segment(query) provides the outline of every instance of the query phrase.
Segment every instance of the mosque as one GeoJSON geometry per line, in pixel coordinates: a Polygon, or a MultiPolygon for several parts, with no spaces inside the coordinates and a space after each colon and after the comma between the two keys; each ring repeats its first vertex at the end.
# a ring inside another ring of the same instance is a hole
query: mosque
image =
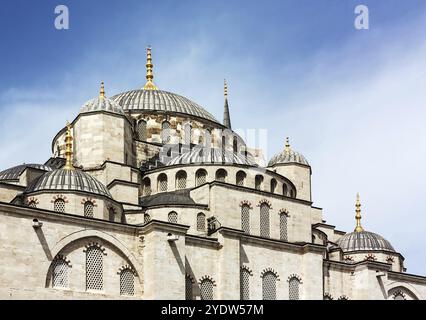
{"type": "Polygon", "coordinates": [[[99,95],[84,104],[73,121],[60,129],[52,141],[52,157],[42,164],[21,164],[0,172],[0,299],[139,299],[222,300],[226,299],[263,300],[361,300],[365,299],[410,300],[426,298],[426,277],[406,273],[403,255],[381,235],[363,229],[361,222],[361,202],[357,196],[355,208],[355,230],[346,233],[323,220],[322,209],[314,205],[311,190],[312,169],[305,157],[291,147],[288,138],[281,153],[276,155],[266,164],[261,161],[261,151],[250,147],[232,128],[226,82],[223,124],[198,104],[180,95],[159,89],[154,83],[151,49],[147,48],[146,83],[142,88],[120,93],[108,98],[102,83],[99,95]]]}

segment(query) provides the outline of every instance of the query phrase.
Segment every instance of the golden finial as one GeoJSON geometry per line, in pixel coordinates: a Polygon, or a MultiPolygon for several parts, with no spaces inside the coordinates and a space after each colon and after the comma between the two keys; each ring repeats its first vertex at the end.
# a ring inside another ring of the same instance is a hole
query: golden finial
{"type": "Polygon", "coordinates": [[[224,80],[224,93],[225,99],[227,99],[228,93],[228,88],[227,83],[225,78],[224,80]]]}
{"type": "Polygon", "coordinates": [[[158,90],[158,89],[153,82],[153,77],[154,79],[153,72],[153,68],[151,52],[151,48],[150,45],[147,49],[147,59],[146,68],[147,72],[146,73],[146,77],[147,81],[143,88],[145,90],[158,90]]]}
{"type": "Polygon", "coordinates": [[[105,98],[105,93],[104,82],[101,82],[100,92],[99,96],[101,99],[105,98]]]}
{"type": "Polygon", "coordinates": [[[364,231],[364,230],[361,225],[361,206],[359,193],[357,193],[356,203],[355,207],[356,205],[356,227],[354,231],[356,232],[360,232],[364,231]]]}
{"type": "Polygon", "coordinates": [[[65,140],[66,150],[65,154],[66,156],[66,163],[64,169],[69,170],[70,170],[74,169],[73,164],[73,156],[72,143],[73,139],[71,133],[71,126],[69,122],[67,122],[67,128],[65,140]]]}
{"type": "Polygon", "coordinates": [[[285,146],[285,152],[289,153],[291,149],[290,150],[290,146],[289,137],[286,137],[285,146]]]}

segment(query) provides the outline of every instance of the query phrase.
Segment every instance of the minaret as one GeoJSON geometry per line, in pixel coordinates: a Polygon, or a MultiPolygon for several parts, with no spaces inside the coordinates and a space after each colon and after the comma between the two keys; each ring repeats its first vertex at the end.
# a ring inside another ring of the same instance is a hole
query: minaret
{"type": "Polygon", "coordinates": [[[67,122],[67,128],[65,140],[66,149],[65,153],[66,159],[66,163],[64,167],[65,170],[72,170],[74,169],[73,164],[73,154],[72,143],[73,139],[71,135],[71,126],[69,122],[67,122]]]}
{"type": "Polygon", "coordinates": [[[225,99],[224,108],[224,112],[223,123],[226,128],[231,129],[231,122],[229,110],[228,99],[228,89],[226,79],[224,81],[224,95],[225,99]]]}
{"type": "Polygon", "coordinates": [[[356,232],[360,232],[364,231],[364,230],[361,225],[361,205],[360,200],[359,193],[357,193],[356,204],[356,217],[355,215],[356,221],[356,226],[354,231],[356,232]]]}
{"type": "Polygon", "coordinates": [[[154,79],[153,72],[153,68],[151,52],[151,47],[148,47],[147,49],[147,53],[146,72],[146,77],[147,81],[143,88],[145,90],[158,90],[158,89],[153,82],[153,77],[154,79]]]}

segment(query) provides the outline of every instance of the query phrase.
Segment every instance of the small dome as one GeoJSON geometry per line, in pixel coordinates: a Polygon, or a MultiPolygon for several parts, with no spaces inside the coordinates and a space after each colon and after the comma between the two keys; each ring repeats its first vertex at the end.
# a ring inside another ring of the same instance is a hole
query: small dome
{"type": "Polygon", "coordinates": [[[19,179],[19,177],[23,172],[26,168],[31,168],[46,171],[52,171],[52,168],[48,166],[40,164],[23,164],[5,170],[0,172],[0,181],[17,180],[19,179]]]}
{"type": "Polygon", "coordinates": [[[309,164],[305,157],[301,154],[291,149],[290,146],[288,138],[286,140],[286,145],[284,151],[272,157],[268,164],[269,167],[279,164],[292,163],[296,163],[305,165],[309,166],[309,164]]]}
{"type": "Polygon", "coordinates": [[[357,232],[355,231],[344,235],[336,242],[341,249],[345,252],[359,251],[372,250],[379,250],[395,252],[395,250],[389,241],[388,241],[381,236],[375,233],[367,231],[363,231],[357,232]]]}
{"type": "Polygon", "coordinates": [[[242,154],[229,151],[222,151],[221,149],[215,148],[207,149],[207,150],[195,148],[179,155],[175,157],[168,161],[166,165],[191,164],[232,164],[238,164],[252,166],[257,166],[252,156],[249,154],[246,156],[242,154]]]}
{"type": "Polygon", "coordinates": [[[124,112],[122,107],[114,101],[106,97],[105,94],[104,84],[102,81],[99,97],[92,99],[85,103],[80,112],[80,113],[84,113],[98,111],[105,111],[122,115],[124,115],[124,112]]]}
{"type": "Polygon", "coordinates": [[[25,191],[25,193],[29,193],[46,190],[65,191],[77,191],[95,194],[112,198],[111,194],[103,184],[89,174],[79,170],[56,169],[58,170],[51,171],[44,174],[29,185],[25,191]]]}

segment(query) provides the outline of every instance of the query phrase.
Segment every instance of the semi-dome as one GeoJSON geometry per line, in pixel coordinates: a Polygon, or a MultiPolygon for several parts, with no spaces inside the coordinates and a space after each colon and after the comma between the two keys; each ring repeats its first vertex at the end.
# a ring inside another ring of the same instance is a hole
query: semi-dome
{"type": "Polygon", "coordinates": [[[378,250],[388,251],[395,252],[395,250],[388,240],[377,234],[372,232],[366,231],[361,231],[359,232],[355,231],[344,235],[337,241],[338,246],[345,252],[359,251],[378,250]]]}
{"type": "Polygon", "coordinates": [[[85,103],[81,109],[80,113],[85,113],[97,111],[105,111],[122,115],[124,115],[124,112],[122,107],[117,103],[111,99],[107,98],[105,95],[104,84],[102,83],[99,97],[90,100],[85,103]]]}
{"type": "Polygon", "coordinates": [[[291,149],[290,146],[288,138],[287,137],[285,149],[280,153],[272,157],[268,164],[269,167],[279,164],[294,163],[296,163],[309,166],[309,164],[305,157],[302,154],[291,149]]]}
{"type": "Polygon", "coordinates": [[[46,171],[52,171],[52,168],[48,166],[40,164],[24,164],[16,166],[13,167],[0,172],[0,181],[18,180],[20,176],[26,168],[31,168],[46,171]]]}
{"type": "Polygon", "coordinates": [[[110,98],[117,103],[125,110],[145,112],[156,112],[187,115],[204,119],[221,125],[217,119],[202,107],[196,103],[178,94],[160,90],[152,90],[141,89],[137,90],[133,90],[118,94],[110,98]]]}
{"type": "Polygon", "coordinates": [[[203,149],[194,148],[175,157],[168,161],[166,165],[191,164],[236,164],[252,166],[256,166],[254,159],[250,154],[245,155],[240,153],[236,153],[229,151],[217,148],[203,149]]]}
{"type": "Polygon", "coordinates": [[[44,174],[34,181],[26,188],[25,193],[31,193],[39,191],[49,191],[53,190],[58,191],[79,191],[112,198],[111,194],[103,184],[89,174],[82,171],[81,170],[57,169],[44,174]]]}

